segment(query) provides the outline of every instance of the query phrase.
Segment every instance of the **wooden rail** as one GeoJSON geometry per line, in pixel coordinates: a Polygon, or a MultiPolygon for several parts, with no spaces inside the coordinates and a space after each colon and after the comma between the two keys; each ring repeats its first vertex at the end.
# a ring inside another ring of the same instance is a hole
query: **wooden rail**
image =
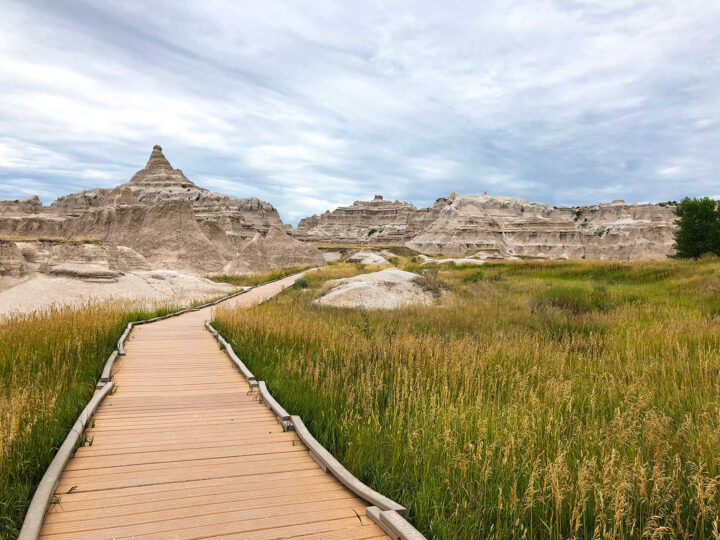
{"type": "Polygon", "coordinates": [[[293,283],[294,275],[231,295],[202,306],[128,325],[104,368],[96,392],[43,477],[31,503],[19,537],[24,540],[39,538],[189,538],[219,536],[270,538],[297,536],[346,539],[388,537],[402,539],[424,538],[403,518],[404,508],[360,483],[311,436],[298,416],[292,416],[273,398],[263,381],[257,381],[226,340],[205,320],[211,316],[211,307],[221,302],[246,306],[262,302],[293,283]]]}

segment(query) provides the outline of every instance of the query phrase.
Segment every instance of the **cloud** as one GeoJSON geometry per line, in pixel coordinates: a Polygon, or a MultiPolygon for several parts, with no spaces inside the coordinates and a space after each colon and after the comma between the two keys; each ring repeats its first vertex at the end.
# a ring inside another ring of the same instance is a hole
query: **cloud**
{"type": "Polygon", "coordinates": [[[659,201],[718,192],[720,183],[720,93],[716,90],[720,74],[720,4],[712,0],[605,0],[516,0],[509,2],[366,2],[360,6],[328,1],[240,3],[216,0],[192,4],[164,1],[107,3],[82,0],[59,3],[11,0],[4,4],[0,28],[0,127],[0,195],[14,198],[34,188],[45,202],[68,191],[121,183],[142,167],[153,144],[161,144],[171,162],[200,185],[238,196],[257,196],[273,203],[286,221],[378,194],[426,205],[452,191],[509,195],[556,204],[589,204],[616,198],[659,201]]]}

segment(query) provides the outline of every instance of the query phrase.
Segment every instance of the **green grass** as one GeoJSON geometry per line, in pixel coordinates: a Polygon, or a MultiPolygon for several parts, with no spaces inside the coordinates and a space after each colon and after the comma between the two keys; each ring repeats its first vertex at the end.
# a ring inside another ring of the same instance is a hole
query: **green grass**
{"type": "Polygon", "coordinates": [[[73,424],[93,394],[95,385],[107,359],[128,322],[162,315],[180,308],[170,307],[147,311],[124,304],[106,304],[91,304],[83,308],[58,308],[43,314],[18,315],[0,320],[0,538],[11,539],[16,537],[35,488],[73,424]]]}
{"type": "Polygon", "coordinates": [[[302,271],[311,268],[308,266],[300,266],[296,267],[290,267],[270,270],[257,273],[242,275],[230,275],[224,274],[207,276],[210,280],[221,283],[228,283],[237,286],[253,286],[270,281],[285,277],[302,271]]]}
{"type": "Polygon", "coordinates": [[[478,268],[442,268],[430,279],[442,281],[453,290],[434,306],[370,312],[323,307],[311,303],[325,289],[324,280],[360,272],[354,265],[336,265],[307,276],[308,289],[293,288],[273,300],[250,310],[219,309],[214,323],[258,378],[265,380],[275,397],[293,414],[300,414],[314,435],[362,481],[408,507],[410,520],[429,537],[453,538],[718,538],[720,497],[720,266],[714,261],[625,263],[585,262],[491,263],[478,268]]]}

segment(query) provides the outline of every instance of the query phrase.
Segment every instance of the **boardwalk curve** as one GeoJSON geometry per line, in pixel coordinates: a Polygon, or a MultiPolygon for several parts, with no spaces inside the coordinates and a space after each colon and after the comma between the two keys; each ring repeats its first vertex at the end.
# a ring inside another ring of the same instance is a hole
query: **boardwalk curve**
{"type": "MultiPolygon", "coordinates": [[[[405,509],[364,486],[365,491],[354,488],[357,479],[329,474],[316,440],[268,394],[265,384],[246,377],[227,356],[233,349],[219,346],[215,339],[225,340],[204,323],[212,317],[212,306],[132,328],[127,340],[119,342],[117,358],[104,370],[98,391],[106,393],[81,439],[85,442],[61,468],[53,499],[38,533],[41,539],[157,538],[285,538],[298,537],[351,539],[392,537],[397,538],[423,538],[399,516],[405,509]],[[293,432],[293,418],[302,434],[293,432]]],[[[250,306],[273,296],[292,283],[296,275],[256,288],[226,301],[228,305],[250,306]]]]}

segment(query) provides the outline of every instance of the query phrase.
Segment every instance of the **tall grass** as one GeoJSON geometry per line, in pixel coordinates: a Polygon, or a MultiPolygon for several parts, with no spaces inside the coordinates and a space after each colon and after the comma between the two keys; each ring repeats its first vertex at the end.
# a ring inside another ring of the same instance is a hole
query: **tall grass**
{"type": "Polygon", "coordinates": [[[238,354],[290,412],[301,415],[315,436],[365,483],[408,506],[411,521],[427,535],[440,538],[719,538],[720,522],[720,264],[711,262],[613,263],[494,263],[478,268],[443,268],[437,276],[453,289],[434,306],[368,312],[313,305],[327,278],[358,270],[338,265],[307,276],[309,289],[292,289],[268,303],[248,310],[218,309],[216,327],[229,339],[238,354]]]}
{"type": "Polygon", "coordinates": [[[54,308],[47,312],[12,316],[0,320],[0,538],[9,539],[16,537],[35,488],[71,427],[91,397],[104,364],[128,322],[152,317],[174,311],[175,307],[139,309],[129,304],[91,304],[81,308],[54,308]]]}

